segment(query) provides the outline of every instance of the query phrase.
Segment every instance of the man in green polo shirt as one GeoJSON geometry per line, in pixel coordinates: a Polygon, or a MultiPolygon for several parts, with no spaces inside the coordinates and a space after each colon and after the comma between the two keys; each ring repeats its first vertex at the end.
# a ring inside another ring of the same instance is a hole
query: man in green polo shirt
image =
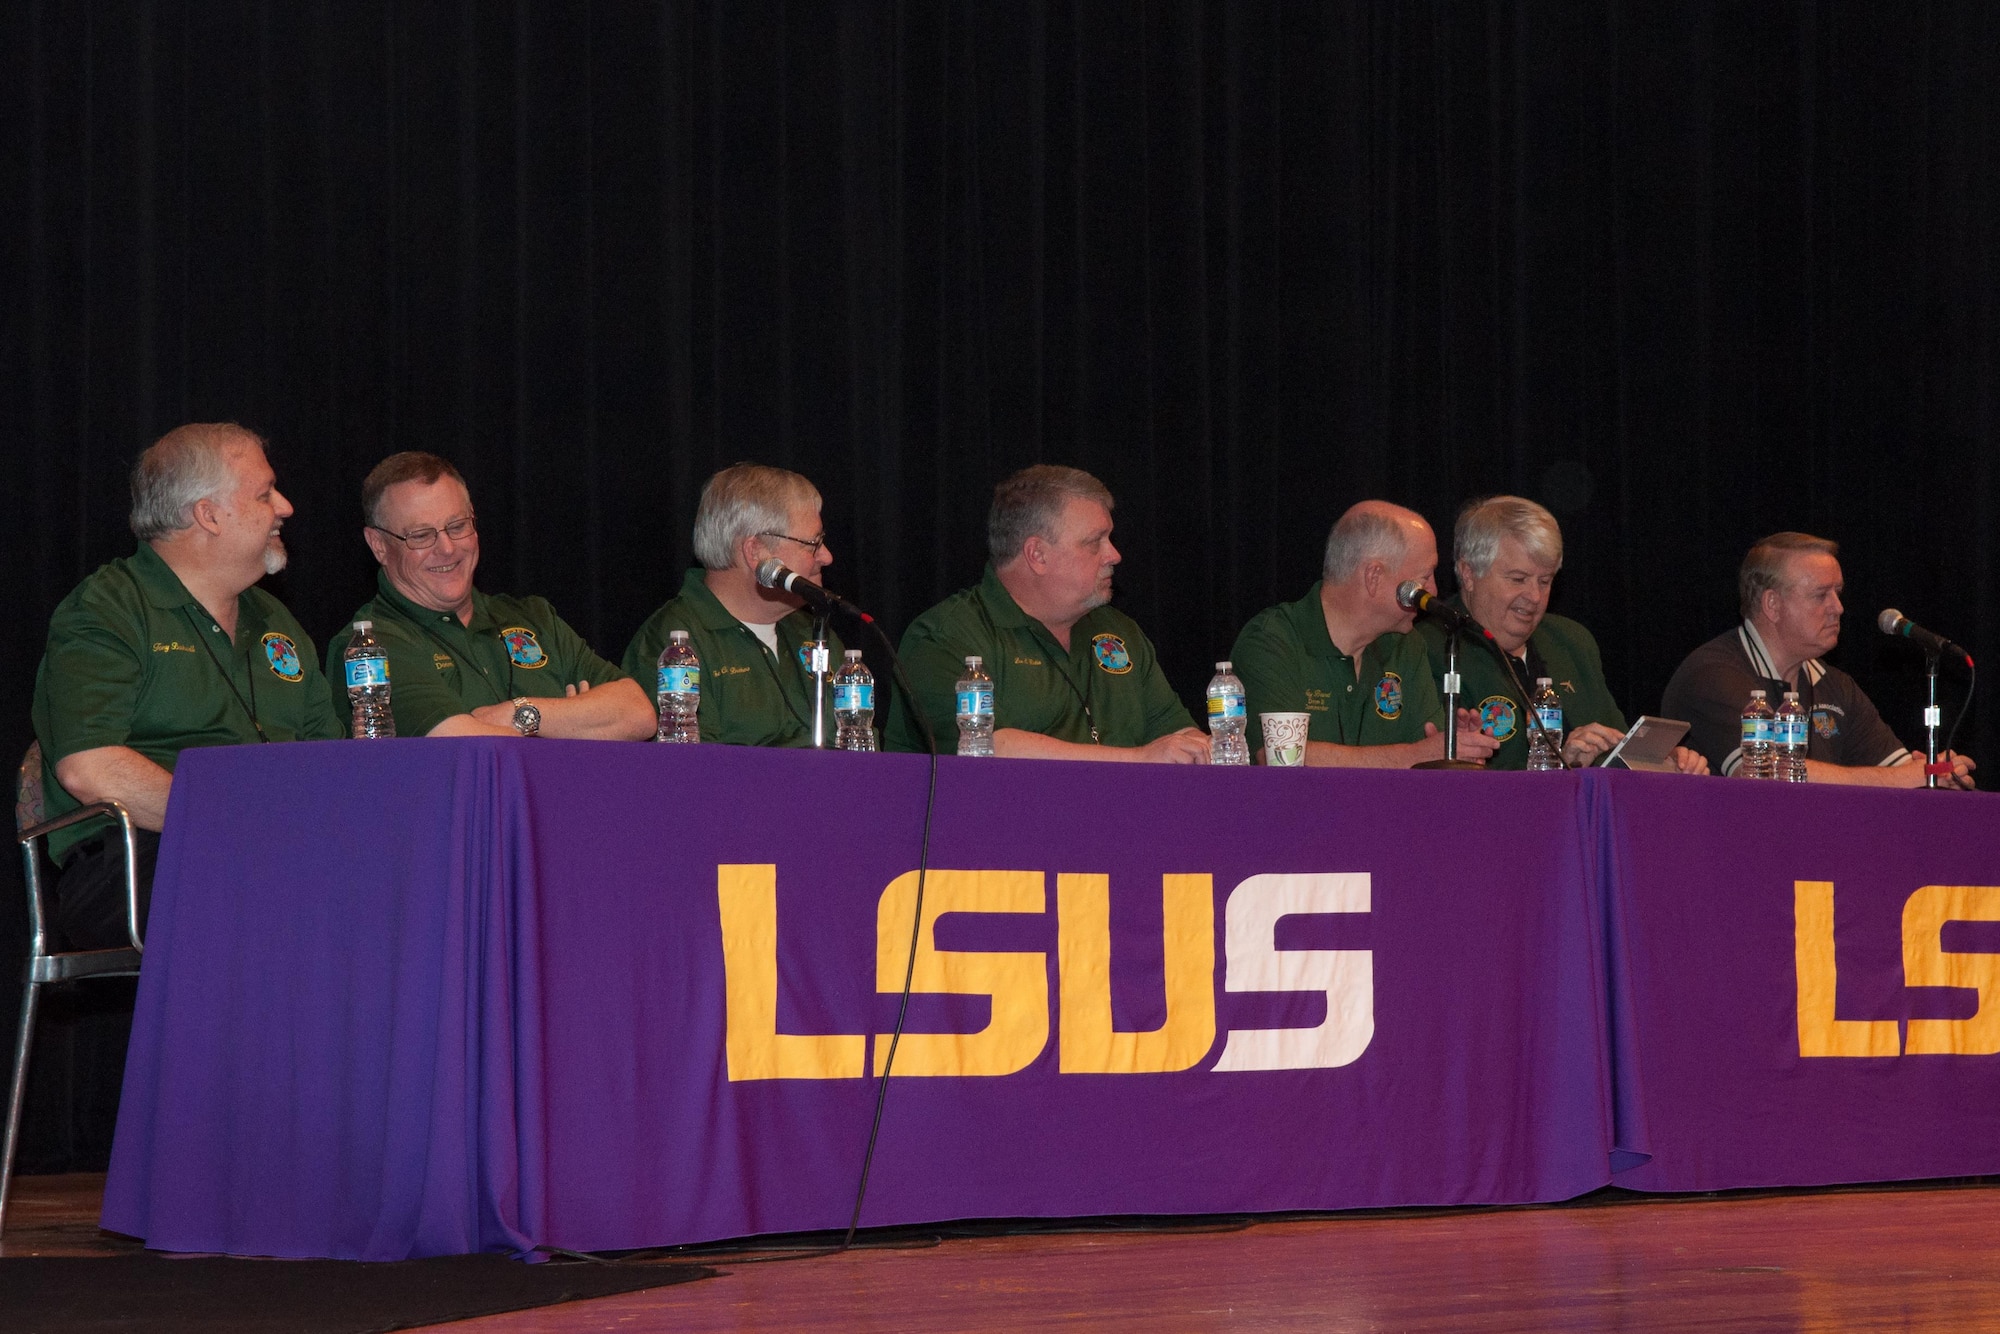
{"type": "Polygon", "coordinates": [[[890,750],[924,750],[923,733],[913,709],[924,711],[942,753],[956,750],[954,690],[968,656],[978,655],[994,684],[996,756],[1206,764],[1209,744],[1161,673],[1155,650],[1133,620],[1109,605],[1113,569],[1122,559],[1111,542],[1113,497],[1098,479],[1078,469],[1036,464],[999,483],[989,515],[989,563],[981,582],[921,614],[906,630],[899,653],[917,698],[899,700],[887,732],[890,750]]]}
{"type": "MultiPolygon", "coordinates": [[[[200,423],[178,427],[142,453],[132,473],[130,527],[139,541],[135,554],[100,566],[56,607],[35,686],[32,720],[42,751],[45,810],[50,819],[103,799],[122,803],[136,826],[142,924],[149,903],[152,869],[178,754],[187,747],[331,738],[343,735],[312,642],[283,604],[255,584],[286,564],[279,529],[293,508],[278,490],[260,437],[233,423],[200,423]]],[[[58,927],[73,947],[105,947],[122,943],[127,934],[121,841],[88,824],[52,834],[49,851],[63,871],[57,883],[58,927]]]]}
{"type": "MultiPolygon", "coordinates": [[[[398,736],[489,735],[638,740],[652,736],[655,725],[651,700],[629,677],[593,652],[543,598],[488,595],[473,587],[481,548],[469,492],[455,467],[437,455],[404,451],[381,461],[363,483],[364,539],[380,565],[377,595],[356,612],[328,648],[328,676],[344,683],[343,655],[355,621],[367,620],[387,653],[394,720],[398,736]]],[[[349,711],[344,685],[335,700],[343,719],[349,711]]]]}
{"type": "MultiPolygon", "coordinates": [[[[1400,768],[1444,757],[1443,709],[1421,644],[1409,635],[1414,617],[1395,600],[1398,585],[1413,578],[1435,591],[1436,542],[1428,523],[1412,511],[1380,501],[1363,501],[1350,508],[1332,527],[1323,556],[1323,577],[1302,599],[1265,610],[1248,623],[1237,639],[1230,658],[1245,687],[1250,747],[1262,751],[1260,712],[1308,713],[1307,765],[1400,768]]],[[[1458,759],[1480,762],[1493,752],[1494,742],[1477,731],[1473,714],[1461,710],[1458,728],[1458,759]]]]}
{"type": "MultiPolygon", "coordinates": [[[[1564,716],[1563,757],[1570,766],[1588,765],[1602,758],[1623,737],[1626,721],[1606,682],[1596,641],[1582,624],[1547,612],[1554,575],[1563,563],[1562,533],[1552,514],[1539,504],[1516,496],[1497,496],[1471,502],[1461,512],[1455,527],[1455,568],[1460,590],[1449,602],[1488,630],[1499,649],[1513,659],[1524,688],[1533,693],[1537,679],[1547,677],[1561,700],[1564,716]]],[[[1516,770],[1526,768],[1529,726],[1526,703],[1491,648],[1462,639],[1458,662],[1463,700],[1478,713],[1482,732],[1499,743],[1488,767],[1516,770]]],[[[1433,680],[1441,683],[1447,660],[1445,630],[1428,620],[1416,631],[1427,651],[1433,680]]],[[[1706,758],[1681,746],[1672,755],[1683,773],[1708,773],[1706,758]]]]}
{"type": "MultiPolygon", "coordinates": [[[[703,666],[698,719],[702,742],[804,748],[812,743],[813,685],[803,646],[811,641],[815,620],[796,595],[757,584],[756,567],[774,557],[813,583],[833,560],[822,523],[820,494],[808,479],[788,470],[745,463],[720,470],[703,487],[694,526],[693,549],[702,566],[686,571],[680,592],[644,622],[624,654],[623,666],[637,681],[656,682],[658,661],[672,630],[686,630],[703,666]]],[[[830,683],[822,704],[827,746],[833,745],[834,719],[830,683]]],[[[838,668],[843,651],[839,638],[828,630],[829,667],[838,668]]]]}

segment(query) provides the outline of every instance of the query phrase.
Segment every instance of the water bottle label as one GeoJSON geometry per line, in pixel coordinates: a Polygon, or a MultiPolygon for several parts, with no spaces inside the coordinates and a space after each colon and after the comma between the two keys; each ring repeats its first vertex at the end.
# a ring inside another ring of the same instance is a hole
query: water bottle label
{"type": "Polygon", "coordinates": [[[351,689],[387,685],[389,681],[389,670],[386,658],[366,657],[346,660],[345,666],[346,685],[351,689]]]}
{"type": "Polygon", "coordinates": [[[1209,695],[1207,702],[1207,710],[1210,720],[1246,718],[1245,696],[1232,692],[1219,695],[1209,695]]]}
{"type": "Polygon", "coordinates": [[[1807,744],[1806,719],[1802,716],[1778,720],[1777,740],[1782,746],[1804,748],[1807,744]]]}
{"type": "Polygon", "coordinates": [[[664,666],[658,669],[658,693],[665,694],[698,693],[700,688],[700,668],[684,666],[664,666]]]}
{"type": "Polygon", "coordinates": [[[1766,718],[1744,718],[1741,722],[1741,741],[1746,745],[1757,743],[1772,743],[1775,739],[1773,720],[1766,718]]]}
{"type": "Polygon", "coordinates": [[[993,711],[993,693],[989,688],[979,690],[962,690],[957,693],[957,714],[962,717],[978,715],[991,715],[993,711]]]}
{"type": "Polygon", "coordinates": [[[1539,707],[1534,711],[1543,730],[1553,735],[1562,733],[1564,726],[1564,713],[1561,707],[1539,707]]]}
{"type": "Polygon", "coordinates": [[[834,707],[837,712],[873,711],[874,707],[874,686],[870,684],[850,684],[834,686],[834,707]]]}

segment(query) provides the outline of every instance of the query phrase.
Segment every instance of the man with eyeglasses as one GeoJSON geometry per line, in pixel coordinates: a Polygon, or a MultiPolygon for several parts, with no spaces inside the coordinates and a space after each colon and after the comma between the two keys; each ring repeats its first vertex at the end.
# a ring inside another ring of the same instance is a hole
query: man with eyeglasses
{"type": "MultiPolygon", "coordinates": [[[[833,559],[822,525],[822,497],[808,478],[784,469],[740,462],[716,473],[703,487],[694,524],[693,549],[700,566],[686,571],[679,594],[656,611],[640,628],[623,656],[624,668],[640,681],[655,681],[658,660],[672,630],[686,630],[704,668],[698,720],[704,743],[793,747],[810,746],[813,688],[804,646],[812,639],[813,619],[797,596],[756,583],[757,565],[773,557],[814,583],[833,559]]],[[[826,640],[831,663],[838,665],[844,648],[830,629],[826,640]]],[[[831,729],[831,687],[824,708],[831,729]]]]}
{"type": "Polygon", "coordinates": [[[393,713],[398,736],[492,735],[637,740],[652,736],[655,724],[651,701],[631,678],[591,650],[544,598],[486,594],[473,586],[481,549],[474,511],[463,478],[448,460],[429,453],[405,452],[387,457],[370,472],[363,485],[364,539],[380,565],[377,595],[357,610],[329,645],[327,673],[342,720],[349,715],[342,658],[355,621],[368,620],[388,656],[393,713]]]}

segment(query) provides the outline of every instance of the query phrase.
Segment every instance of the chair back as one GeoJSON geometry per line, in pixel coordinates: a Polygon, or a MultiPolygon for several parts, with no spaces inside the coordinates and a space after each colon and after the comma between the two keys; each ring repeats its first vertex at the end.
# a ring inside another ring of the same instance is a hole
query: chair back
{"type": "Polygon", "coordinates": [[[17,833],[40,823],[46,818],[42,768],[42,756],[38,740],[30,743],[17,775],[15,814],[17,833]]]}

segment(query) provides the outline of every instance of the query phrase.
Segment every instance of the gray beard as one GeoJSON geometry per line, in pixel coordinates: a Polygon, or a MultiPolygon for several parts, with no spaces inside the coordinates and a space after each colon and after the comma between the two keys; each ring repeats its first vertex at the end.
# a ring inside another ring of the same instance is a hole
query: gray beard
{"type": "Polygon", "coordinates": [[[263,553],[264,574],[268,576],[279,574],[286,566],[289,556],[281,542],[274,538],[263,553]]]}

